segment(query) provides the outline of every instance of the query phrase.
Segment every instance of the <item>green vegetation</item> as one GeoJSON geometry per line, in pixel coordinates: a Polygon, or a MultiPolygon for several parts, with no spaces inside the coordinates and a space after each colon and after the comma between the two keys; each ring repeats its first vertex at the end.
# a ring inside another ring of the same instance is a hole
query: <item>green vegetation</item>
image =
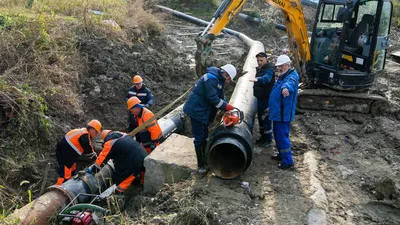
{"type": "Polygon", "coordinates": [[[400,27],[400,1],[396,0],[391,2],[393,3],[393,15],[394,21],[397,25],[397,27],[400,27]]]}
{"type": "Polygon", "coordinates": [[[47,0],[36,1],[30,0],[2,0],[0,4],[0,184],[0,208],[3,216],[18,206],[28,202],[28,198],[34,198],[39,186],[37,182],[41,179],[40,166],[50,158],[54,159],[54,147],[58,139],[65,131],[65,127],[70,127],[87,119],[84,114],[83,98],[80,94],[83,81],[88,74],[87,57],[80,52],[80,44],[82,39],[98,38],[106,38],[111,41],[124,43],[129,45],[142,44],[152,35],[162,33],[163,28],[147,10],[143,0],[124,1],[120,0],[61,0],[57,1],[47,0]],[[29,191],[30,195],[22,194],[27,192],[26,186],[20,187],[19,182],[24,179],[30,181],[29,191]]]}

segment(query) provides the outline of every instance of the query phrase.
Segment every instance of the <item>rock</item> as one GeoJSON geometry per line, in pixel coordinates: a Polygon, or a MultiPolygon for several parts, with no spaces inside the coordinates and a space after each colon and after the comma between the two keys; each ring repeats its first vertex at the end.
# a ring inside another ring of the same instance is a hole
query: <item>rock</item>
{"type": "Polygon", "coordinates": [[[346,213],[348,216],[354,216],[354,215],[351,210],[347,210],[346,213]]]}
{"type": "Polygon", "coordinates": [[[320,208],[313,208],[309,210],[307,217],[307,224],[310,225],[324,225],[328,224],[327,222],[326,215],[324,210],[320,208]]]}
{"type": "Polygon", "coordinates": [[[96,86],[94,90],[94,92],[99,93],[101,92],[101,90],[99,86],[96,86]]]}
{"type": "Polygon", "coordinates": [[[107,76],[103,75],[100,75],[98,78],[103,81],[107,81],[108,79],[107,80],[107,76]]]}
{"type": "Polygon", "coordinates": [[[371,125],[366,125],[364,128],[364,133],[369,134],[369,133],[373,133],[375,130],[375,128],[371,125]]]}
{"type": "Polygon", "coordinates": [[[362,119],[358,118],[353,118],[353,122],[356,124],[363,124],[364,122],[362,119]]]}
{"type": "Polygon", "coordinates": [[[161,217],[156,216],[152,218],[150,222],[150,223],[159,224],[164,222],[161,218],[161,217]]]}
{"type": "Polygon", "coordinates": [[[134,59],[139,59],[141,57],[141,53],[139,52],[132,52],[132,55],[134,59]]]}
{"type": "Polygon", "coordinates": [[[117,30],[121,30],[121,28],[118,23],[114,20],[103,20],[102,23],[106,25],[110,25],[113,29],[117,30]]]}
{"type": "Polygon", "coordinates": [[[383,178],[375,183],[374,185],[375,193],[373,193],[379,201],[380,200],[385,200],[385,199],[389,200],[398,199],[399,195],[400,196],[399,192],[400,188],[398,184],[391,178],[385,177],[387,178],[383,178]]]}
{"type": "Polygon", "coordinates": [[[144,186],[144,193],[157,193],[164,185],[178,182],[183,179],[189,178],[192,173],[196,171],[197,167],[195,152],[193,144],[193,138],[189,138],[185,136],[174,133],[165,141],[161,144],[145,159],[144,164],[146,171],[144,186]]]}
{"type": "Polygon", "coordinates": [[[342,175],[342,179],[347,179],[348,176],[354,173],[354,171],[345,167],[346,166],[340,165],[339,164],[338,168],[341,172],[342,175]]]}

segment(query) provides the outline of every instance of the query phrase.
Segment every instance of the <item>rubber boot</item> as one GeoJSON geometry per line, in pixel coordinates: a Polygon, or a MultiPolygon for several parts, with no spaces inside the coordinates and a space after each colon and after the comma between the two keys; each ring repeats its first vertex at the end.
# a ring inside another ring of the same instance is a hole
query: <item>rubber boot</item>
{"type": "Polygon", "coordinates": [[[201,175],[205,175],[207,172],[206,168],[205,170],[203,159],[204,161],[204,145],[199,146],[195,147],[196,154],[198,167],[198,174],[201,175]]]}
{"type": "Polygon", "coordinates": [[[203,156],[203,162],[204,168],[208,171],[209,171],[209,167],[208,162],[206,149],[207,145],[207,140],[202,146],[203,150],[202,148],[203,156]]]}

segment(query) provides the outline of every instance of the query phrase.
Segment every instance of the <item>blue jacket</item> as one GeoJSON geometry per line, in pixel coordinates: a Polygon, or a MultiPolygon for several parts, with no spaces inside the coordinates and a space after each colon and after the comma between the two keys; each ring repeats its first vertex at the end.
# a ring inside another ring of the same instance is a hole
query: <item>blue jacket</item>
{"type": "Polygon", "coordinates": [[[225,78],[221,74],[220,69],[214,67],[210,67],[206,69],[206,74],[201,77],[197,82],[195,86],[184,105],[183,111],[190,117],[199,121],[205,124],[208,124],[214,120],[218,108],[219,109],[225,109],[227,103],[224,99],[224,86],[225,78]]]}
{"type": "Polygon", "coordinates": [[[274,121],[287,122],[293,121],[295,116],[298,91],[299,77],[296,71],[292,68],[287,71],[286,75],[281,75],[275,83],[271,92],[269,102],[269,116],[270,120],[274,121]],[[288,97],[283,97],[282,92],[283,88],[287,88],[290,94],[288,97]]]}
{"type": "Polygon", "coordinates": [[[144,107],[149,108],[154,104],[154,97],[149,89],[143,84],[141,88],[142,89],[137,90],[135,86],[133,86],[128,90],[128,94],[126,96],[126,101],[130,98],[136,96],[134,97],[138,97],[141,102],[142,105],[144,105],[144,107]]]}

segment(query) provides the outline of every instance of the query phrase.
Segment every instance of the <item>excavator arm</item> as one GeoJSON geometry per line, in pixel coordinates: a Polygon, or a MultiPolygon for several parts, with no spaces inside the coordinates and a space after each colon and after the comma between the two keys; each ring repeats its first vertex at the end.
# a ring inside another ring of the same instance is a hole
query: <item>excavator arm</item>
{"type": "MultiPolygon", "coordinates": [[[[298,0],[264,0],[270,4],[280,8],[282,11],[285,19],[286,29],[289,41],[289,46],[294,56],[295,66],[296,70],[303,74],[305,73],[305,64],[310,58],[310,52],[308,38],[307,29],[302,8],[298,0]]],[[[224,0],[217,10],[214,14],[212,19],[202,33],[198,36],[196,38],[198,48],[196,54],[196,58],[197,74],[204,74],[204,69],[209,66],[212,51],[211,46],[212,42],[233,17],[240,11],[246,1],[247,0],[224,0]]]]}
{"type": "Polygon", "coordinates": [[[302,7],[298,0],[265,0],[270,4],[280,8],[284,16],[285,20],[286,30],[288,37],[289,43],[289,47],[294,58],[294,65],[297,71],[304,77],[306,70],[305,65],[311,58],[307,29],[303,11],[302,7]]]}
{"type": "Polygon", "coordinates": [[[224,28],[233,17],[239,12],[243,5],[247,0],[224,0],[218,8],[214,14],[212,19],[202,33],[198,35],[195,39],[197,43],[197,50],[195,55],[196,65],[196,72],[199,77],[203,75],[207,67],[214,64],[212,56],[212,50],[211,45],[213,41],[218,37],[218,35],[224,28]]]}

